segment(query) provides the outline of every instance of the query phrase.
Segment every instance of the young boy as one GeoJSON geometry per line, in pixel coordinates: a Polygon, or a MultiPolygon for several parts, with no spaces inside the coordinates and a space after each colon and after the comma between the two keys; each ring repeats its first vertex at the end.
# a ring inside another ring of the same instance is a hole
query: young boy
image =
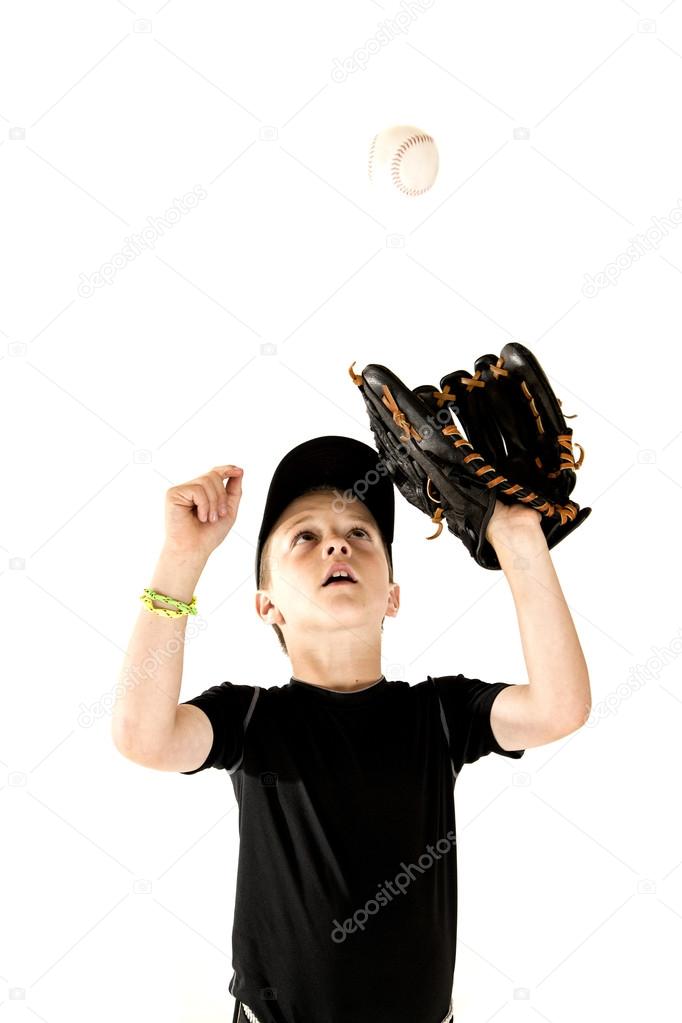
{"type": "MultiPolygon", "coordinates": [[[[583,725],[589,710],[589,680],[577,637],[554,572],[536,511],[497,505],[488,532],[514,594],[530,684],[490,683],[456,673],[415,683],[386,679],[381,670],[381,636],[384,618],[397,616],[401,589],[393,577],[394,486],[373,449],[348,437],[317,437],[291,450],[279,464],[269,488],[256,554],[256,609],[262,621],[273,626],[293,671],[287,685],[266,687],[224,682],[179,705],[200,708],[211,722],[188,775],[213,767],[229,772],[239,807],[240,844],[233,929],[233,974],[228,988],[236,1000],[233,1023],[442,1023],[452,1020],[452,992],[456,949],[457,889],[454,783],[463,766],[492,752],[518,760],[527,748],[553,741],[583,725]]],[[[448,599],[446,585],[432,599],[448,599]]]]}

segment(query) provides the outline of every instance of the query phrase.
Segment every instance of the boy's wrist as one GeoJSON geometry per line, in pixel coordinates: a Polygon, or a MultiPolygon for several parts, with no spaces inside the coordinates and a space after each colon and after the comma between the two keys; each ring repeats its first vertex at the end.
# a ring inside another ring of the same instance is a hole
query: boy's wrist
{"type": "Polygon", "coordinates": [[[158,593],[189,604],[194,596],[196,586],[206,564],[207,558],[194,554],[186,555],[165,547],[161,551],[154,573],[148,586],[158,593]]]}
{"type": "Polygon", "coordinates": [[[159,563],[167,566],[172,569],[179,569],[183,571],[194,571],[201,573],[208,560],[208,556],[203,553],[180,551],[164,544],[159,555],[159,563]]]}

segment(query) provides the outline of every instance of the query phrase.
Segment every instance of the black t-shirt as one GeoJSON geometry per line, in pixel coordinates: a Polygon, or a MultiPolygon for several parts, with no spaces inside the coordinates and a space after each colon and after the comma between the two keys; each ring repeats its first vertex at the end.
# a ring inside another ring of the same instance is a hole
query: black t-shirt
{"type": "Polygon", "coordinates": [[[510,683],[489,683],[460,675],[428,678],[416,685],[383,679],[361,690],[345,694],[292,678],[287,685],[265,687],[224,682],[185,702],[201,707],[212,722],[214,741],[205,762],[189,775],[213,766],[228,771],[238,804],[240,841],[232,935],[233,972],[228,991],[267,1023],[442,1023],[451,1003],[456,949],[457,889],[454,784],[462,766],[492,752],[519,759],[524,751],[503,751],[491,731],[490,710],[496,695],[510,683]]]}

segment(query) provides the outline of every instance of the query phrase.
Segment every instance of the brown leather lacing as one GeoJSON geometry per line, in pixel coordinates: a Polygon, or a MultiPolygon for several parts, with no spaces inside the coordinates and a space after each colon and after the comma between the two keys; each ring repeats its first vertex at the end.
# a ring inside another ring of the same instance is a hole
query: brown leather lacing
{"type": "Polygon", "coordinates": [[[361,375],[357,374],[352,370],[356,360],[355,359],[349,368],[349,373],[354,384],[360,387],[363,385],[363,379],[361,375]]]}
{"type": "MultiPolygon", "coordinates": [[[[399,407],[388,387],[384,383],[382,401],[390,411],[394,421],[402,431],[399,439],[405,442],[411,438],[421,442],[421,436],[408,420],[405,414],[399,407]]],[[[577,506],[569,500],[567,504],[561,505],[544,500],[540,506],[532,505],[536,510],[549,517],[559,514],[562,525],[569,520],[574,520],[577,513],[577,506]]],[[[550,477],[557,477],[560,471],[578,469],[582,464],[584,453],[582,446],[576,443],[581,450],[580,459],[575,463],[572,452],[571,434],[558,435],[559,442],[569,450],[559,453],[562,460],[559,470],[546,474],[550,477]]],[[[441,428],[442,435],[458,437],[452,444],[457,448],[464,446],[471,448],[471,453],[463,457],[465,464],[475,460],[486,461],[481,454],[473,450],[473,446],[461,433],[455,424],[441,428]]],[[[523,380],[520,386],[530,405],[539,432],[544,433],[541,418],[535,406],[534,399],[523,380]]],[[[446,401],[455,401],[455,395],[447,384],[441,392],[437,390],[431,393],[440,409],[446,401]]],[[[484,387],[486,382],[480,379],[481,371],[477,370],[473,377],[462,377],[461,382],[471,391],[475,386],[484,387]]],[[[443,508],[438,508],[431,519],[439,528],[428,540],[437,538],[442,531],[443,508]]],[[[495,365],[489,365],[495,376],[509,374],[503,367],[503,360],[501,356],[495,365]]],[[[508,481],[507,477],[498,474],[486,482],[487,487],[492,488],[508,481]]],[[[521,504],[543,499],[536,493],[528,490],[526,496],[516,498],[521,504]]],[[[511,495],[526,489],[521,484],[511,484],[507,487],[502,487],[502,492],[511,495]]],[[[353,371],[354,361],[349,368],[349,373],[354,384],[360,387],[364,384],[363,377],[353,371]]],[[[489,463],[476,469],[476,476],[498,472],[489,463]]],[[[441,502],[430,493],[432,486],[430,476],[427,480],[427,496],[435,503],[441,502]]],[[[540,458],[535,459],[537,465],[542,468],[540,458]]]]}
{"type": "Polygon", "coordinates": [[[405,415],[399,407],[396,402],[388,387],[384,384],[382,389],[383,393],[382,401],[387,407],[391,413],[396,424],[405,432],[401,434],[399,439],[404,442],[409,441],[410,435],[417,441],[421,441],[422,438],[418,431],[410,424],[405,415]]]}
{"type": "MultiPolygon", "coordinates": [[[[568,450],[560,452],[560,457],[563,461],[558,471],[547,473],[549,478],[555,478],[562,471],[568,469],[575,471],[581,466],[584,456],[584,448],[577,442],[572,442],[572,434],[558,434],[557,438],[562,447],[568,450]],[[572,451],[573,444],[581,449],[580,459],[576,463],[572,451]]],[[[522,380],[520,384],[522,392],[528,401],[539,433],[545,433],[540,414],[536,407],[534,399],[525,381],[522,380]]],[[[509,371],[503,367],[504,360],[501,355],[495,364],[489,364],[489,368],[495,380],[500,376],[508,376],[509,371]]],[[[565,418],[575,418],[577,414],[569,415],[562,412],[565,418]]],[[[462,378],[462,383],[469,383],[471,378],[462,378]]],[[[475,381],[480,384],[485,385],[485,381],[475,381]]],[[[557,399],[559,406],[563,405],[561,400],[557,399]]],[[[475,378],[479,375],[480,371],[476,371],[475,378]]],[[[542,467],[537,458],[537,463],[542,467]]]]}

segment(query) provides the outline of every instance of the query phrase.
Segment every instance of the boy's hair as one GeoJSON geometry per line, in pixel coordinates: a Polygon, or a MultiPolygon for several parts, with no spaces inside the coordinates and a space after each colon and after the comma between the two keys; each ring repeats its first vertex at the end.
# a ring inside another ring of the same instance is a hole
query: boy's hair
{"type": "MultiPolygon", "coordinates": [[[[269,569],[269,553],[273,534],[271,531],[262,549],[259,571],[258,589],[264,589],[268,587],[271,581],[269,569]]],[[[321,484],[308,488],[301,496],[305,496],[311,493],[324,492],[335,493],[337,489],[327,484],[321,484]]],[[[392,566],[387,545],[382,533],[379,531],[389,570],[389,582],[394,583],[392,566]]],[[[277,636],[281,648],[288,657],[288,652],[282,631],[277,624],[271,625],[277,636]]],[[[384,619],[382,619],[381,628],[382,633],[384,619]]]]}

